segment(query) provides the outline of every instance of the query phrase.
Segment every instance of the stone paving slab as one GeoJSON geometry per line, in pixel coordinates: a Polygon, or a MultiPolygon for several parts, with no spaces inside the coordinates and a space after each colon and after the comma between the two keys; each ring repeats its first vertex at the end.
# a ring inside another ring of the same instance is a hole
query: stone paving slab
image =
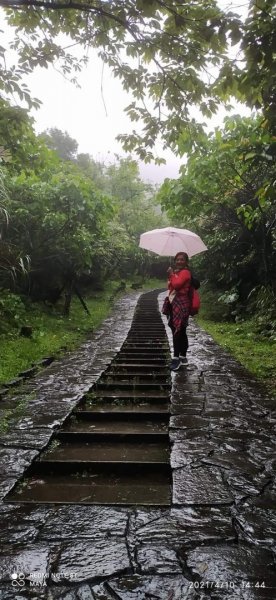
{"type": "Polygon", "coordinates": [[[10,545],[6,546],[5,545],[1,546],[0,555],[0,582],[8,582],[11,578],[11,574],[16,573],[21,573],[25,574],[34,573],[44,573],[47,575],[49,572],[50,549],[47,544],[27,544],[14,548],[10,545]]]}
{"type": "Polygon", "coordinates": [[[129,512],[127,508],[122,508],[116,509],[112,507],[100,506],[102,507],[81,505],[79,506],[70,505],[52,510],[44,525],[41,529],[39,537],[41,539],[58,540],[79,539],[89,539],[96,540],[102,538],[109,539],[112,537],[125,537],[126,531],[128,524],[129,512]]]}
{"type": "Polygon", "coordinates": [[[234,499],[232,494],[223,480],[221,472],[217,469],[204,467],[193,468],[188,464],[186,468],[174,469],[173,474],[173,503],[179,505],[211,505],[232,504],[234,499]]]}
{"type": "Polygon", "coordinates": [[[0,478],[0,502],[3,501],[4,498],[14,486],[18,479],[17,477],[9,477],[5,476],[7,477],[0,478]]]}
{"type": "Polygon", "coordinates": [[[131,572],[131,567],[127,549],[127,545],[125,540],[113,538],[112,540],[108,539],[84,540],[77,542],[73,539],[70,543],[63,545],[54,569],[51,574],[51,582],[58,581],[62,583],[70,581],[79,582],[89,580],[93,582],[98,579],[116,575],[117,574],[131,572]]]}
{"type": "Polygon", "coordinates": [[[237,535],[233,525],[233,517],[230,508],[225,506],[208,506],[195,506],[176,508],[172,508],[168,510],[144,511],[137,510],[136,516],[130,527],[130,532],[135,538],[137,542],[149,544],[151,542],[166,543],[176,550],[181,546],[189,547],[195,544],[204,544],[222,540],[233,541],[237,540],[237,535]]]}
{"type": "Polygon", "coordinates": [[[26,429],[20,428],[19,430],[14,427],[8,434],[7,436],[3,436],[1,440],[1,444],[5,447],[18,448],[25,449],[37,449],[41,450],[46,447],[54,431],[50,428],[36,428],[26,429]]]}
{"type": "Polygon", "coordinates": [[[185,600],[186,597],[190,600],[196,600],[200,598],[190,587],[190,582],[183,576],[165,576],[143,577],[136,575],[111,580],[108,584],[101,584],[92,588],[93,600],[114,600],[114,598],[122,600],[156,600],[185,600]]]}
{"type": "MultiPolygon", "coordinates": [[[[172,375],[170,432],[172,479],[172,504],[170,508],[137,507],[20,505],[0,503],[0,600],[181,600],[252,600],[276,598],[275,562],[276,552],[276,404],[241,366],[192,321],[189,327],[190,348],[188,354],[188,365],[172,375]],[[10,578],[14,569],[19,574],[21,568],[24,582],[10,578]],[[256,579],[265,583],[265,587],[256,587],[256,579]]],[[[112,314],[98,331],[75,352],[57,361],[26,384],[26,394],[29,398],[25,413],[13,422],[11,430],[0,438],[0,498],[4,497],[37,454],[48,442],[53,432],[66,417],[82,396],[98,378],[120,348],[128,332],[139,293],[118,300],[112,314]]]]}
{"type": "Polygon", "coordinates": [[[216,548],[208,546],[203,548],[196,548],[190,552],[185,557],[188,567],[194,575],[200,576],[206,590],[210,589],[215,591],[219,590],[221,598],[228,598],[229,594],[240,593],[242,598],[247,597],[245,592],[249,592],[248,597],[259,598],[270,598],[271,600],[275,597],[276,585],[276,575],[274,557],[269,551],[253,546],[247,546],[240,544],[237,546],[220,546],[216,548]],[[217,586],[217,590],[212,586],[211,582],[216,582],[217,586]],[[229,583],[228,589],[222,585],[226,582],[229,583]]]}
{"type": "Polygon", "coordinates": [[[0,477],[2,478],[6,476],[9,477],[15,477],[20,475],[24,470],[38,455],[38,451],[36,450],[22,449],[18,450],[18,448],[8,447],[6,448],[0,448],[0,477]]]}

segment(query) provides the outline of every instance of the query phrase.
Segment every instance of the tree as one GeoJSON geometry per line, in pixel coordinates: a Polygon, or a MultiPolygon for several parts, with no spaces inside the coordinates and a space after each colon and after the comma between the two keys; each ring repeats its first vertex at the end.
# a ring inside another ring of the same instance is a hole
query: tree
{"type": "Polygon", "coordinates": [[[85,49],[89,47],[95,48],[101,58],[121,81],[124,88],[133,95],[133,100],[126,109],[130,119],[143,125],[142,131],[133,130],[132,134],[119,136],[126,151],[135,150],[140,158],[146,161],[154,159],[152,149],[158,136],[162,135],[164,144],[183,154],[202,142],[204,132],[202,123],[197,123],[191,116],[190,109],[192,105],[197,105],[204,116],[208,117],[215,113],[220,102],[226,102],[233,96],[248,103],[251,108],[262,108],[270,127],[275,127],[275,80],[274,55],[276,28],[276,12],[274,0],[251,0],[247,19],[244,23],[235,13],[220,9],[215,0],[196,0],[192,3],[169,0],[102,0],[93,3],[82,0],[0,0],[0,5],[5,9],[9,24],[16,28],[12,47],[18,52],[19,64],[7,68],[5,61],[5,48],[0,48],[0,85],[4,94],[18,94],[21,99],[38,106],[38,99],[32,99],[26,84],[22,84],[22,76],[31,72],[37,65],[44,67],[59,61],[64,74],[76,82],[76,75],[87,61],[86,51],[79,59],[70,50],[75,44],[85,49]],[[241,48],[237,58],[230,58],[228,51],[229,44],[235,45],[241,42],[241,48]],[[61,45],[59,34],[68,37],[68,43],[61,45]]]}
{"type": "Polygon", "coordinates": [[[1,158],[2,164],[5,169],[11,173],[18,173],[23,170],[29,173],[41,171],[50,161],[53,166],[59,162],[53,153],[49,151],[45,144],[36,136],[33,126],[33,120],[28,114],[26,110],[16,106],[14,106],[0,98],[0,148],[2,149],[1,158]]]}
{"type": "Polygon", "coordinates": [[[12,45],[19,55],[19,64],[8,71],[2,70],[2,85],[4,93],[17,92],[27,101],[31,101],[28,90],[19,85],[23,72],[28,73],[37,66],[45,67],[58,61],[65,75],[77,73],[86,61],[86,52],[80,60],[70,52],[71,45],[78,45],[84,49],[91,47],[96,49],[103,62],[111,68],[114,75],[121,80],[124,88],[134,97],[126,110],[131,120],[142,124],[142,131],[133,130],[132,134],[119,136],[126,151],[135,150],[142,160],[149,161],[154,158],[152,150],[160,132],[163,136],[164,145],[185,151],[200,143],[203,135],[203,126],[191,118],[190,110],[192,105],[197,105],[204,115],[216,113],[220,98],[215,89],[215,81],[226,58],[229,35],[235,44],[242,36],[242,24],[234,13],[225,14],[218,6],[215,0],[187,2],[181,3],[177,0],[120,0],[100,0],[94,3],[83,0],[69,2],[60,0],[0,0],[0,6],[5,7],[9,24],[15,27],[15,36],[12,45]],[[68,37],[68,44],[63,48],[60,42],[60,33],[68,37]]]}
{"type": "Polygon", "coordinates": [[[50,128],[40,134],[39,138],[44,142],[49,149],[56,151],[59,157],[63,160],[75,160],[78,147],[78,142],[71,137],[67,132],[62,131],[57,128],[50,128]]]}
{"type": "Polygon", "coordinates": [[[10,242],[7,238],[7,233],[10,218],[8,210],[9,199],[6,181],[6,174],[3,167],[0,166],[0,286],[10,286],[15,284],[16,278],[18,275],[27,273],[29,265],[29,257],[23,254],[20,248],[10,242]]]}
{"type": "Polygon", "coordinates": [[[171,216],[187,227],[199,232],[208,246],[208,255],[201,255],[200,259],[202,272],[214,288],[227,293],[229,298],[244,303],[253,290],[261,287],[272,288],[274,284],[275,238],[275,193],[274,189],[276,176],[275,164],[270,153],[271,139],[266,131],[260,127],[261,117],[254,119],[243,119],[237,116],[225,120],[224,130],[217,129],[205,144],[205,148],[194,153],[182,169],[182,176],[176,181],[166,181],[158,197],[171,216]]]}
{"type": "Polygon", "coordinates": [[[4,173],[1,167],[0,170],[0,240],[2,236],[2,232],[1,230],[3,226],[3,224],[7,224],[8,220],[8,214],[6,208],[7,198],[7,194],[4,179],[4,173]]]}
{"type": "Polygon", "coordinates": [[[54,293],[60,293],[62,289],[71,290],[77,279],[85,273],[91,273],[99,258],[99,241],[104,238],[105,226],[113,211],[111,201],[98,192],[91,181],[80,176],[75,168],[68,163],[52,176],[49,172],[41,173],[39,178],[35,175],[28,176],[23,173],[19,176],[11,179],[8,186],[10,199],[8,205],[10,215],[9,234],[9,241],[22,249],[30,258],[31,268],[29,274],[29,281],[21,282],[21,289],[29,290],[32,297],[36,299],[52,298],[54,293]]]}
{"type": "Polygon", "coordinates": [[[124,276],[144,265],[144,257],[138,248],[139,234],[149,226],[155,227],[160,223],[160,219],[151,203],[152,188],[140,180],[137,163],[131,159],[119,159],[112,165],[106,165],[95,162],[89,155],[75,155],[78,143],[54,128],[54,140],[69,141],[65,152],[64,146],[60,150],[66,160],[60,158],[55,150],[48,149],[42,136],[36,136],[32,123],[25,110],[11,106],[6,102],[0,101],[2,109],[0,120],[0,136],[2,168],[0,172],[0,223],[1,227],[0,248],[1,252],[0,267],[1,284],[9,288],[13,281],[13,288],[31,295],[35,299],[55,299],[67,288],[69,299],[72,286],[79,280],[98,285],[106,275],[124,276]],[[28,269],[28,278],[19,277],[22,273],[26,274],[28,269]]]}
{"type": "Polygon", "coordinates": [[[243,38],[241,44],[241,48],[244,54],[246,62],[246,69],[236,67],[235,76],[237,78],[238,88],[244,98],[251,108],[263,109],[264,115],[269,131],[275,134],[276,130],[276,115],[275,111],[276,95],[276,79],[275,58],[276,36],[276,8],[274,0],[263,0],[256,2],[251,0],[249,13],[244,28],[243,38]]]}
{"type": "Polygon", "coordinates": [[[138,248],[140,235],[145,230],[165,225],[165,218],[158,212],[155,199],[155,191],[152,186],[142,181],[140,177],[138,164],[131,157],[123,158],[117,157],[113,163],[108,165],[96,163],[87,155],[78,155],[77,164],[82,171],[93,179],[100,190],[110,198],[115,209],[113,221],[109,223],[107,241],[103,254],[102,261],[107,264],[109,273],[116,271],[122,277],[137,272],[141,273],[152,261],[145,253],[138,248]]]}
{"type": "Polygon", "coordinates": [[[105,174],[104,176],[105,167],[104,163],[99,162],[94,160],[88,153],[79,153],[76,158],[76,164],[85,175],[93,180],[96,186],[97,187],[102,190],[105,189],[105,174]]]}

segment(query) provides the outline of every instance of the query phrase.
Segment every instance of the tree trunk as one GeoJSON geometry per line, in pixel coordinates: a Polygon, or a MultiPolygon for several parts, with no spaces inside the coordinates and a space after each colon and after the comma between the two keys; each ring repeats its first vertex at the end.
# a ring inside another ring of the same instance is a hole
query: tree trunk
{"type": "Polygon", "coordinates": [[[87,306],[78,289],[75,284],[74,286],[74,290],[82,305],[84,309],[87,313],[90,317],[91,315],[91,314],[87,306]]]}
{"type": "Polygon", "coordinates": [[[65,299],[63,311],[63,316],[64,316],[68,317],[70,313],[70,308],[72,297],[73,292],[74,280],[72,277],[67,283],[66,286],[65,299]]]}

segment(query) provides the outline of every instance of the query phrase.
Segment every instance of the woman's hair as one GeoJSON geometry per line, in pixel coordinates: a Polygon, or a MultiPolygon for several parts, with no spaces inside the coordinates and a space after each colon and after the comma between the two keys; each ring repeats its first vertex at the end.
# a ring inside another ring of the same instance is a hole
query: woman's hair
{"type": "Polygon", "coordinates": [[[189,257],[187,253],[185,252],[181,252],[181,251],[179,252],[175,255],[174,260],[175,261],[179,255],[183,255],[187,263],[189,262],[189,257]]]}

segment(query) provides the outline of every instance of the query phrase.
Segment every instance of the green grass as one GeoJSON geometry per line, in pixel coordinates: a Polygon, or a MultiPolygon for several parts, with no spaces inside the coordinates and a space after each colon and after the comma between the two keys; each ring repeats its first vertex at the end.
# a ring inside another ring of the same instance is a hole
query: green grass
{"type": "Polygon", "coordinates": [[[77,347],[88,334],[96,329],[108,315],[112,307],[110,297],[118,285],[118,282],[112,282],[105,291],[96,293],[85,300],[91,314],[90,317],[83,309],[78,299],[73,298],[69,317],[61,316],[60,310],[48,309],[40,304],[34,304],[26,313],[26,322],[33,327],[33,336],[29,339],[19,335],[18,329],[12,327],[9,332],[0,336],[0,352],[1,356],[0,373],[0,383],[7,382],[17,376],[20,371],[27,369],[34,363],[47,356],[52,355],[58,356],[77,347]]]}
{"type": "Polygon", "coordinates": [[[212,336],[214,340],[227,350],[251,373],[264,384],[270,393],[275,393],[276,375],[276,363],[275,342],[266,338],[262,335],[256,333],[254,320],[250,320],[238,323],[215,322],[198,316],[197,321],[200,326],[212,336]]]}

